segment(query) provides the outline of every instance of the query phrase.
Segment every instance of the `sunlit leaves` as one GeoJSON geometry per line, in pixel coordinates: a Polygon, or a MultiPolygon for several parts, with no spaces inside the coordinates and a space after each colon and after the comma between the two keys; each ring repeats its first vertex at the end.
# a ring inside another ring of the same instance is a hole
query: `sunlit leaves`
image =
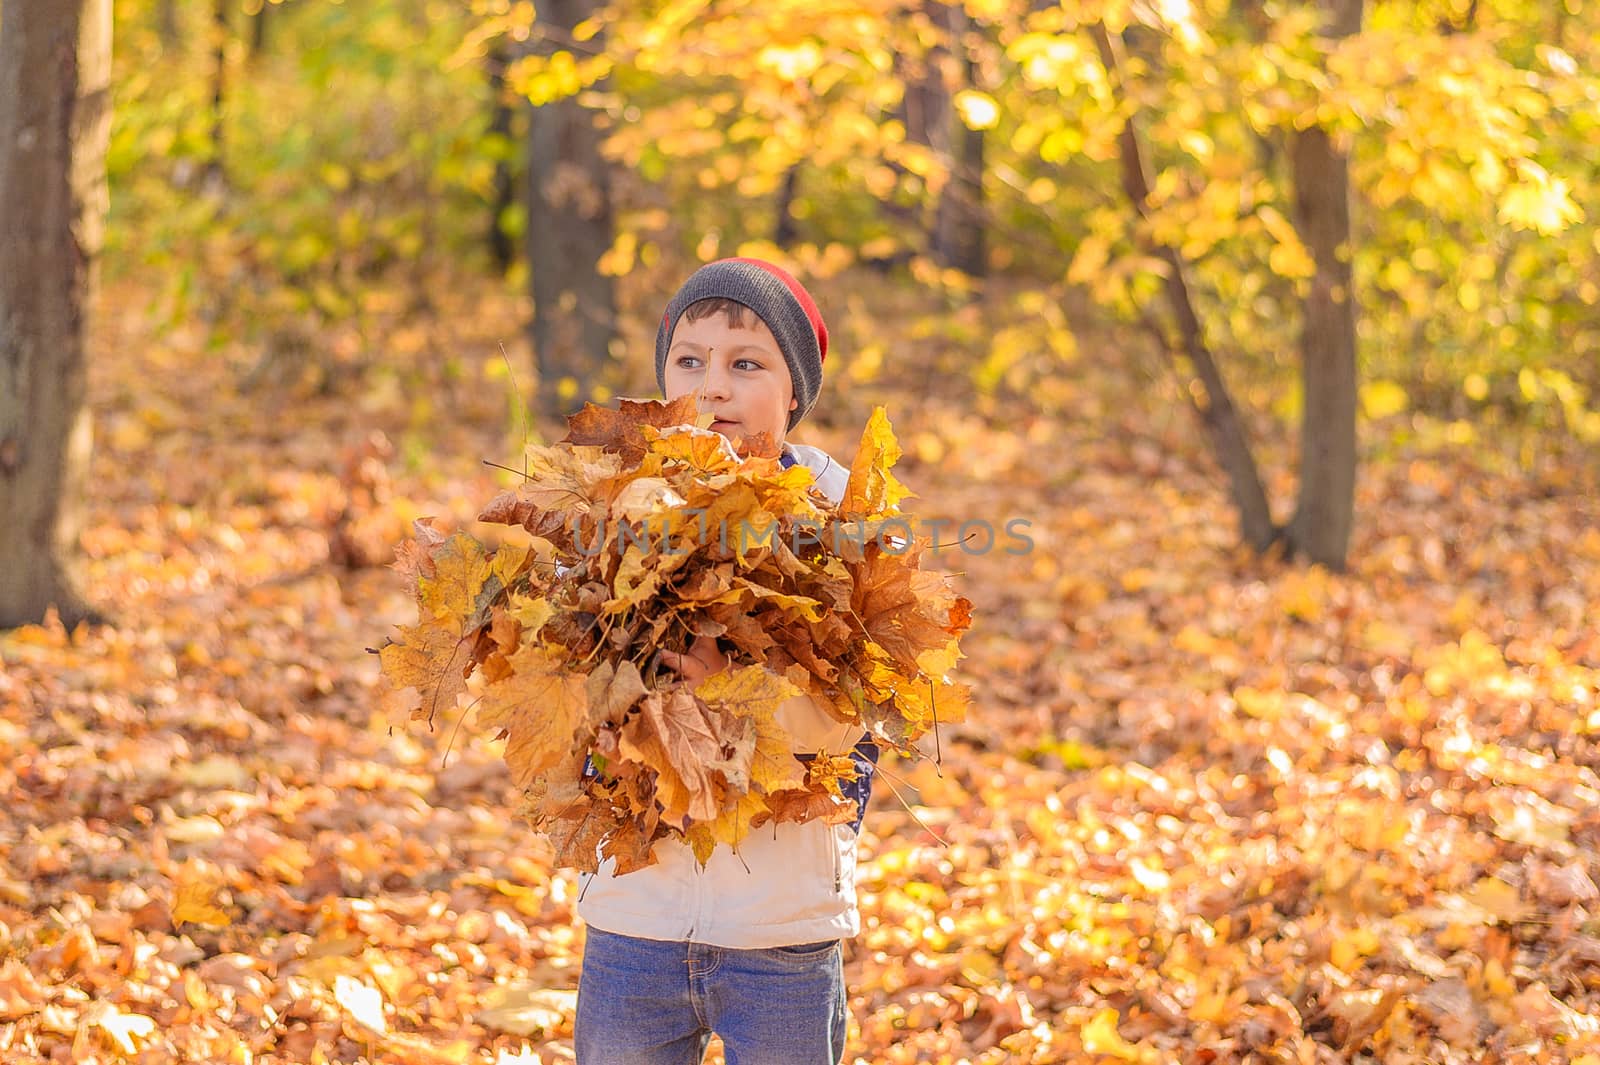
{"type": "Polygon", "coordinates": [[[416,711],[417,716],[431,721],[437,713],[453,709],[457,697],[467,689],[466,676],[471,664],[471,644],[459,631],[459,620],[455,618],[440,619],[431,617],[415,626],[401,626],[401,640],[387,644],[379,651],[385,674],[396,688],[414,688],[422,697],[416,711]]]}
{"type": "Polygon", "coordinates": [[[172,907],[172,918],[175,924],[189,923],[224,928],[232,922],[228,914],[218,903],[218,897],[221,886],[219,879],[190,867],[179,880],[172,907]]]}
{"type": "Polygon", "coordinates": [[[527,787],[536,775],[571,757],[574,732],[587,718],[587,700],[584,677],[570,670],[564,656],[533,643],[520,647],[507,663],[510,675],[486,687],[477,704],[477,726],[492,733],[501,729],[507,734],[506,761],[518,786],[527,787]]]}
{"type": "Polygon", "coordinates": [[[807,706],[842,724],[840,740],[865,730],[896,746],[965,716],[968,693],[949,678],[972,611],[943,576],[918,569],[918,550],[890,533],[906,491],[890,470],[901,452],[881,407],[870,418],[839,510],[817,494],[807,467],[782,468],[769,439],[736,442],[682,421],[695,417],[694,404],[623,401],[618,410],[591,405],[572,417],[566,441],[528,450],[525,482],[489,503],[479,518],[532,531],[549,549],[506,543],[491,556],[465,533],[446,538],[426,524],[400,553],[400,571],[415,582],[419,621],[380,653],[390,683],[419,691],[422,717],[453,706],[475,671],[483,683],[473,691],[476,729],[505,739],[504,756],[532,824],[551,834],[561,860],[587,870],[604,854],[623,872],[649,864],[651,843],[667,836],[686,839],[702,861],[716,843],[734,845],[761,821],[840,817],[837,767],[807,774],[794,755],[801,752],[779,717],[807,706]],[[735,663],[689,687],[663,666],[661,654],[715,639],[735,663]]]}
{"type": "Polygon", "coordinates": [[[1542,167],[1530,161],[1523,161],[1518,165],[1519,181],[1508,189],[1500,201],[1498,219],[1520,229],[1532,229],[1545,236],[1559,234],[1570,226],[1584,220],[1584,212],[1571,198],[1571,187],[1565,179],[1553,177],[1542,167]]]}
{"type": "Polygon", "coordinates": [[[955,107],[963,122],[969,129],[978,130],[992,129],[998,122],[1000,115],[999,108],[995,100],[988,94],[974,90],[964,90],[956,94],[954,101],[955,107]]]}
{"type": "Polygon", "coordinates": [[[894,476],[891,470],[902,454],[882,406],[873,411],[863,432],[840,509],[846,515],[866,521],[896,513],[900,502],[909,492],[894,476]]]}

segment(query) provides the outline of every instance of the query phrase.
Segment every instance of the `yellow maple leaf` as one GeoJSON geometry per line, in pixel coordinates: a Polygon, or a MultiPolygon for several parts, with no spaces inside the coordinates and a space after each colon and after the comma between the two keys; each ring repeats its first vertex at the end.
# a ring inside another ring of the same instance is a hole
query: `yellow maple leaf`
{"type": "Polygon", "coordinates": [[[1085,1052],[1109,1056],[1128,1061],[1138,1061],[1142,1058],[1139,1048],[1127,1042],[1120,1034],[1117,1025],[1119,1015],[1116,1009],[1107,1007],[1098,1012],[1090,1022],[1082,1027],[1079,1034],[1085,1052]]]}
{"type": "Polygon", "coordinates": [[[419,577],[419,613],[423,616],[454,622],[458,635],[477,608],[477,599],[491,570],[491,563],[479,542],[466,534],[457,533],[433,552],[434,574],[419,577]]]}
{"type": "Polygon", "coordinates": [[[844,495],[838,510],[852,520],[870,520],[897,512],[900,501],[912,494],[893,476],[891,469],[901,456],[902,452],[883,407],[874,408],[863,432],[844,495]]]}
{"type": "Polygon", "coordinates": [[[459,626],[436,619],[428,619],[415,626],[400,627],[401,640],[385,645],[379,652],[382,672],[395,689],[414,688],[419,694],[420,704],[413,712],[413,716],[431,721],[435,713],[452,709],[458,695],[466,690],[466,672],[471,660],[471,642],[460,635],[459,626]]]}
{"type": "Polygon", "coordinates": [[[692,426],[676,426],[663,428],[647,427],[642,431],[651,452],[670,462],[679,463],[700,474],[707,475],[727,472],[738,467],[740,460],[727,438],[713,431],[692,426]]]}
{"type": "Polygon", "coordinates": [[[750,482],[738,481],[728,485],[703,501],[696,497],[689,502],[703,512],[697,519],[695,532],[709,544],[716,543],[733,551],[741,565],[747,565],[752,554],[770,545],[772,538],[781,535],[777,516],[762,506],[756,489],[750,482]]]}
{"type": "Polygon", "coordinates": [[[509,586],[518,576],[528,568],[531,553],[528,545],[508,544],[501,545],[490,561],[490,573],[498,579],[502,588],[509,586]]]}
{"type": "Polygon", "coordinates": [[[606,603],[608,612],[615,612],[640,603],[649,598],[661,584],[662,575],[653,562],[659,555],[630,543],[623,552],[613,582],[615,596],[606,603]]]}
{"type": "Polygon", "coordinates": [[[751,821],[768,813],[763,797],[750,793],[737,796],[710,821],[691,824],[683,834],[701,867],[707,863],[716,845],[720,843],[735,848],[751,832],[751,821]]]}
{"type": "Polygon", "coordinates": [[[821,518],[822,512],[811,501],[810,494],[815,481],[813,472],[805,464],[797,463],[769,476],[761,477],[753,483],[760,506],[769,512],[808,518],[821,518]]]}
{"type": "Polygon", "coordinates": [[[586,715],[585,675],[569,669],[564,654],[536,645],[524,645],[510,659],[511,675],[486,687],[477,705],[477,724],[491,732],[503,729],[508,735],[504,757],[518,787],[527,787],[536,775],[572,755],[574,733],[586,715]]]}
{"type": "Polygon", "coordinates": [[[822,620],[821,603],[817,600],[806,596],[787,593],[741,577],[734,580],[733,585],[744,590],[755,601],[776,605],[794,613],[808,621],[818,621],[822,620]]]}
{"type": "Polygon", "coordinates": [[[555,607],[545,598],[525,596],[519,593],[514,593],[509,597],[507,610],[508,614],[520,624],[524,631],[535,636],[556,613],[555,607]]]}
{"type": "Polygon", "coordinates": [[[777,709],[788,699],[803,695],[800,689],[780,675],[761,665],[725,670],[705,677],[694,690],[709,706],[755,722],[756,741],[749,772],[751,783],[766,792],[799,787],[804,780],[800,764],[792,755],[793,741],[776,720],[777,709]]]}
{"type": "Polygon", "coordinates": [[[820,787],[836,799],[844,800],[840,781],[854,781],[859,777],[859,771],[850,755],[837,755],[819,754],[807,764],[806,780],[807,784],[816,787],[820,787]]]}
{"type": "Polygon", "coordinates": [[[896,682],[893,692],[893,701],[914,737],[939,724],[952,724],[966,720],[970,704],[971,692],[967,685],[923,678],[896,682]]]}
{"type": "Polygon", "coordinates": [[[916,654],[916,662],[921,672],[930,677],[943,678],[963,656],[959,648],[959,641],[953,638],[942,647],[928,649],[916,654]]]}
{"type": "Polygon", "coordinates": [[[223,885],[220,879],[200,872],[189,866],[180,873],[170,917],[175,924],[192,923],[216,927],[228,927],[231,923],[231,917],[218,904],[218,897],[223,885]]]}

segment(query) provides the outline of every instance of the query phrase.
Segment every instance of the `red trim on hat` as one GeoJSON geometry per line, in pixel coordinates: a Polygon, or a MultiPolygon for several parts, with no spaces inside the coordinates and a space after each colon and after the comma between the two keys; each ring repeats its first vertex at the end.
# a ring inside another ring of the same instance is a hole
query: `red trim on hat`
{"type": "Polygon", "coordinates": [[[825,362],[828,346],[828,332],[818,307],[811,295],[797,279],[784,269],[768,261],[747,257],[733,257],[726,261],[740,262],[756,266],[783,282],[798,301],[813,327],[819,345],[819,362],[825,362]]]}

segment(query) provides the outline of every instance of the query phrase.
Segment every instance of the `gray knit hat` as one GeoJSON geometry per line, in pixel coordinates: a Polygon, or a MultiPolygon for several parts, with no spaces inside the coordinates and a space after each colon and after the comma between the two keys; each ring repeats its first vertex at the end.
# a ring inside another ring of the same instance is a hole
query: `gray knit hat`
{"type": "Polygon", "coordinates": [[[741,257],[718,260],[702,266],[688,279],[670,301],[657,332],[655,359],[658,384],[665,393],[665,370],[670,339],[680,316],[691,304],[709,298],[728,298],[749,308],[770,328],[788,365],[798,406],[789,413],[788,428],[792,429],[814,407],[822,382],[822,367],[827,353],[828,333],[816,303],[798,280],[777,265],[759,259],[741,257]]]}

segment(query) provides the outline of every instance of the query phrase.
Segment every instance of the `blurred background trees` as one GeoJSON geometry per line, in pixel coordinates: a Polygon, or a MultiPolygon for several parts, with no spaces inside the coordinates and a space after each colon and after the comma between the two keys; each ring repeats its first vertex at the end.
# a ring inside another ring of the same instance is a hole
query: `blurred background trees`
{"type": "MultiPolygon", "coordinates": [[[[666,0],[613,5],[434,0],[132,0],[117,5],[108,268],[150,276],[159,295],[151,313],[251,347],[241,384],[289,375],[324,389],[381,372],[386,332],[426,320],[442,287],[506,284],[526,300],[527,338],[510,353],[527,401],[549,412],[649,386],[645,351],[660,302],[698,261],[738,253],[776,256],[819,283],[857,271],[889,274],[928,302],[926,367],[966,383],[978,403],[1010,402],[1044,414],[1086,359],[1128,361],[1194,411],[1234,501],[1242,541],[1340,566],[1347,550],[1358,455],[1395,438],[1468,445],[1538,427],[1592,449],[1600,440],[1600,229],[1584,207],[1596,201],[1600,7],[1594,0],[1006,0],[780,0],[755,6],[666,0]],[[1261,452],[1284,441],[1300,471],[1297,500],[1275,499],[1261,452]]],[[[891,368],[866,323],[838,351],[845,382],[864,385],[891,368]]],[[[845,287],[835,314],[871,317],[845,287]]]]}

